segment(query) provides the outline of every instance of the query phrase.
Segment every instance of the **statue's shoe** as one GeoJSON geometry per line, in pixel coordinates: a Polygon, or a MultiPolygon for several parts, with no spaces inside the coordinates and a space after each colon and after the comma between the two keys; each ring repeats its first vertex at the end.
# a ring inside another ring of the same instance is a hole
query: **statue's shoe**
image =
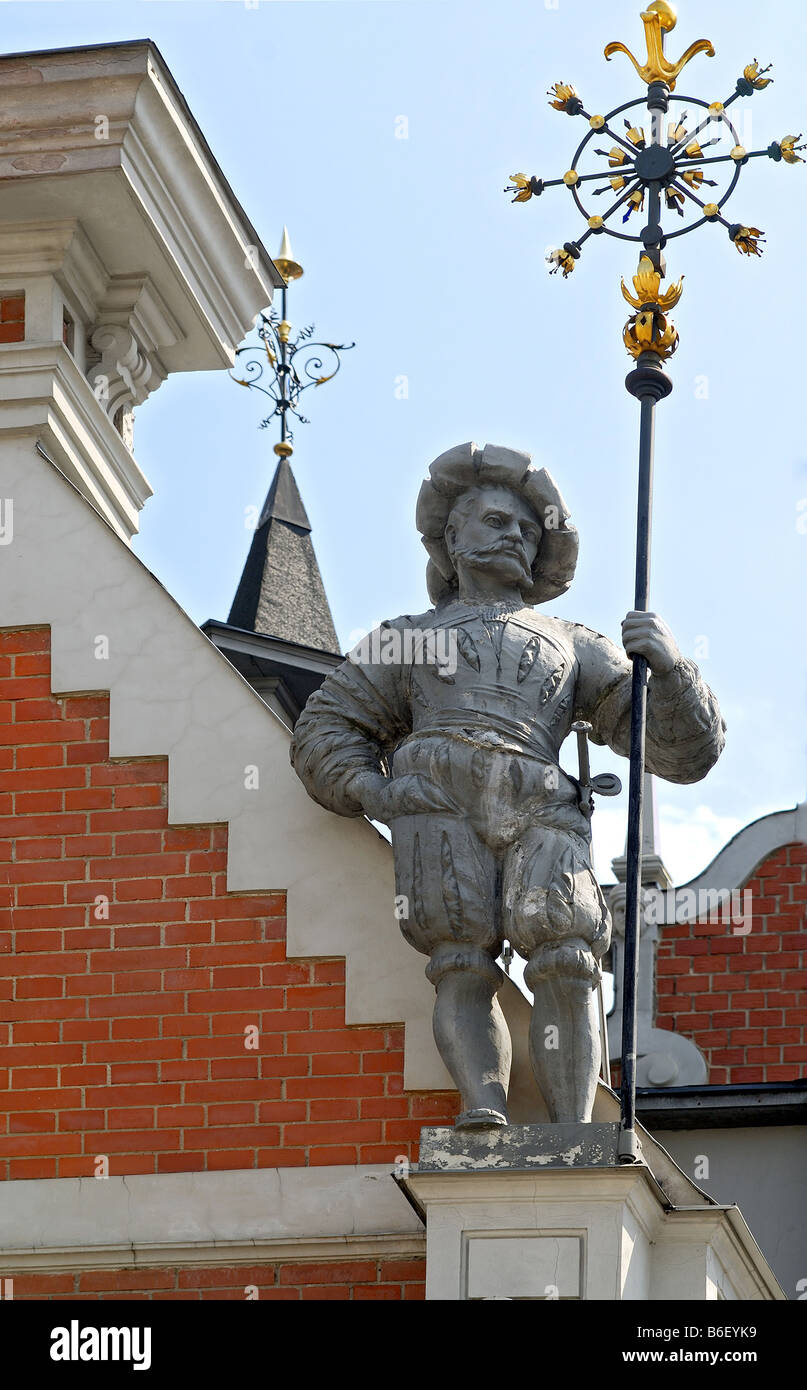
{"type": "Polygon", "coordinates": [[[455,1121],[455,1127],[462,1129],[507,1126],[508,1121],[505,1115],[493,1109],[479,1108],[462,1112],[455,1121]]]}

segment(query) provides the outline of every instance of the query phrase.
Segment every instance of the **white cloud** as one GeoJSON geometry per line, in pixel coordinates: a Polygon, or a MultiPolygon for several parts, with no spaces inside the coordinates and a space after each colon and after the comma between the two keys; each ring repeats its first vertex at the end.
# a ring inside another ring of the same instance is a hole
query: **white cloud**
{"type": "Polygon", "coordinates": [[[744,818],[717,814],[708,805],[702,804],[690,811],[670,806],[660,809],[660,851],[676,885],[685,883],[703,871],[721,849],[747,823],[744,818]]]}
{"type": "MultiPolygon", "coordinates": [[[[701,872],[732,837],[747,823],[746,818],[717,814],[705,803],[692,808],[680,808],[673,805],[662,805],[658,812],[657,850],[676,884],[684,884],[701,872]]],[[[626,808],[620,805],[605,807],[601,800],[596,808],[593,824],[593,856],[596,873],[601,882],[614,882],[611,860],[624,854],[626,829],[626,808]]]]}

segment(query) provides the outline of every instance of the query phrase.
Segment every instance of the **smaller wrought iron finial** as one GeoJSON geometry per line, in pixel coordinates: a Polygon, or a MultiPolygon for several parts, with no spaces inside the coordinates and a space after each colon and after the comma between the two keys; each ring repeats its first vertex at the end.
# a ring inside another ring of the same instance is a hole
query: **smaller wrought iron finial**
{"type": "Polygon", "coordinates": [[[287,283],[281,287],[281,312],[274,308],[258,316],[256,327],[259,343],[247,343],[237,350],[238,368],[243,375],[230,374],[237,384],[258,390],[271,399],[273,409],[260,423],[260,428],[267,428],[276,416],[280,422],[280,440],[272,447],[279,458],[289,458],[294,452],[290,416],[302,423],[309,423],[298,408],[302,392],[312,386],[320,386],[333,378],[341,366],[340,353],[355,347],[354,343],[341,344],[313,341],[314,325],[310,324],[293,333],[293,326],[287,316],[288,284],[304,275],[303,267],[293,256],[287,227],[284,226],[279,254],[275,258],[275,264],[287,283]]]}
{"type": "MultiPolygon", "coordinates": [[[[789,164],[803,163],[807,162],[796,152],[807,148],[807,143],[798,144],[801,139],[801,132],[797,135],[788,135],[778,142],[774,142],[778,149],[780,158],[789,164]]],[[[770,152],[774,149],[773,145],[768,152],[775,161],[777,157],[775,153],[770,152]]]]}
{"type": "Polygon", "coordinates": [[[737,93],[741,96],[751,96],[755,90],[762,90],[772,83],[773,79],[768,78],[764,75],[772,69],[770,64],[764,68],[760,68],[758,60],[755,59],[743,69],[743,77],[737,80],[737,93]]]}
{"type": "Polygon", "coordinates": [[[671,62],[664,53],[664,34],[676,27],[677,15],[675,8],[665,0],[653,0],[640,15],[644,27],[647,51],[646,64],[641,64],[624,44],[618,41],[609,43],[605,48],[604,53],[607,60],[616,52],[624,53],[633,64],[639,76],[648,86],[655,82],[665,82],[670,91],[674,91],[677,77],[691,59],[702,52],[713,58],[716,54],[711,41],[704,39],[698,40],[691,44],[677,61],[671,62]]]}
{"type": "Polygon", "coordinates": [[[287,226],[284,225],[280,249],[274,263],[287,282],[301,278],[304,273],[302,266],[293,258],[287,226]]]}
{"type": "Polygon", "coordinates": [[[574,86],[569,83],[555,82],[546,94],[551,98],[549,103],[552,108],[559,111],[563,111],[571,115],[576,115],[581,113],[583,109],[583,103],[574,86]]]}

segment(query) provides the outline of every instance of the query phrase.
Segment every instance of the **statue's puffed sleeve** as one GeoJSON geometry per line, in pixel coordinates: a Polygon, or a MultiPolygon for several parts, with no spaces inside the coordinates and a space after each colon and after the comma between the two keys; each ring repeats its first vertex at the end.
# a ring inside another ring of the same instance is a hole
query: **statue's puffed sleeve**
{"type": "Polygon", "coordinates": [[[292,765],[312,798],[325,808],[345,816],[363,815],[362,804],[348,790],[348,785],[358,771],[382,772],[382,759],[412,729],[407,687],[407,675],[400,659],[400,643],[396,652],[395,637],[405,620],[385,624],[364,640],[345,662],[326,678],[322,686],[310,697],[295,726],[290,751],[292,765]]]}
{"type": "MultiPolygon", "coordinates": [[[[702,779],[716,762],[724,746],[725,725],[716,699],[693,662],[681,657],[669,673],[651,674],[648,683],[646,741],[646,767],[649,772],[674,783],[691,783],[702,779]]],[[[630,750],[632,663],[623,650],[604,636],[578,626],[574,628],[574,646],[580,665],[577,694],[577,716],[592,723],[592,741],[609,746],[617,753],[628,758],[630,750]]]]}

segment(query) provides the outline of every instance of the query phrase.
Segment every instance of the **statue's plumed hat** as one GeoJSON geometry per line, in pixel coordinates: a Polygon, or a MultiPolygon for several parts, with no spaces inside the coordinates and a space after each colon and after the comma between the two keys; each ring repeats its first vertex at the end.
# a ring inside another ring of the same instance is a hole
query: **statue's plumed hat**
{"type": "Polygon", "coordinates": [[[470,442],[451,448],[434,460],[420,490],[416,511],[416,523],[429,556],[427,584],[430,599],[435,605],[457,593],[457,576],[445,543],[445,529],[451,511],[460,496],[474,488],[493,485],[504,486],[524,499],[533,510],[543,529],[538,551],[532,568],[533,584],[524,594],[525,604],[538,604],[559,596],[569,588],[575,571],[578,549],[578,532],[568,521],[569,512],[551,475],[545,470],[532,467],[530,454],[501,446],[485,445],[482,449],[470,442]]]}

